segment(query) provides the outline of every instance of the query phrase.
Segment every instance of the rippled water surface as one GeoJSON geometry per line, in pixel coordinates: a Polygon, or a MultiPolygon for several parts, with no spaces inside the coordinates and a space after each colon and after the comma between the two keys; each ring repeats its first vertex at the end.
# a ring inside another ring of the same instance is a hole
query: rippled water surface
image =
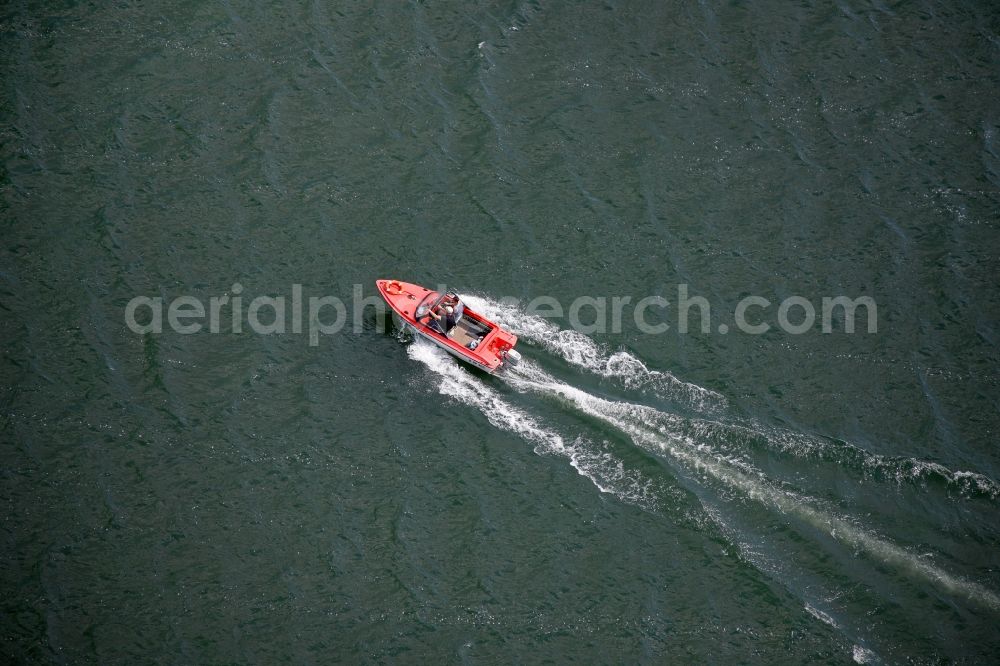
{"type": "Polygon", "coordinates": [[[1000,13],[992,2],[678,3],[334,3],[316,2],[8,3],[1,9],[0,200],[0,444],[3,494],[0,649],[9,662],[118,663],[536,662],[990,663],[1000,649],[1000,292],[1000,13]],[[390,327],[359,302],[381,277],[456,288],[472,306],[518,333],[524,361],[503,377],[489,377],[390,327]],[[237,295],[247,304],[256,296],[337,296],[357,322],[310,345],[307,332],[234,332],[225,309],[220,332],[135,334],[125,324],[131,298],[237,295]],[[566,317],[543,319],[526,310],[529,299],[661,295],[675,304],[679,283],[711,303],[710,329],[644,334],[627,312],[621,330],[575,332],[566,317]],[[774,325],[778,302],[790,297],[869,296],[877,303],[877,327],[788,334],[774,325]],[[732,327],[735,305],[748,294],[769,299],[770,332],[751,336],[732,327]]]}

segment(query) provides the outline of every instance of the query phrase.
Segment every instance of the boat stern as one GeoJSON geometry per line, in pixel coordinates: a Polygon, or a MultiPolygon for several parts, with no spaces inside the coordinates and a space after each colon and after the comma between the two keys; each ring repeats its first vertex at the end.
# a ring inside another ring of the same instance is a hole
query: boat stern
{"type": "Polygon", "coordinates": [[[498,372],[510,365],[515,365],[521,356],[513,349],[518,339],[516,335],[498,326],[481,342],[472,353],[479,361],[482,367],[492,374],[498,372]]]}

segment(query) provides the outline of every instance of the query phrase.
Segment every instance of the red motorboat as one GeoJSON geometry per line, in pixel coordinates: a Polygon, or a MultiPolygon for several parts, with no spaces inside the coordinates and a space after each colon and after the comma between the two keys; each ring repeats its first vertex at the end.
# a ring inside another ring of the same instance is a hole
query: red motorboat
{"type": "Polygon", "coordinates": [[[393,311],[398,322],[462,360],[490,373],[495,373],[510,365],[516,364],[521,357],[513,348],[517,341],[517,336],[466,307],[456,293],[451,291],[440,293],[418,285],[394,280],[376,280],[379,292],[393,311]]]}

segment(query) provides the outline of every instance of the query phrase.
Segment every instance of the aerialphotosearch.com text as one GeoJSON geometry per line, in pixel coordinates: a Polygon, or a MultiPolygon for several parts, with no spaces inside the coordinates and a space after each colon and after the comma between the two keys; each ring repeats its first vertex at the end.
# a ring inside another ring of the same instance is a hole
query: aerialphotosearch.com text
{"type": "MultiPolygon", "coordinates": [[[[673,301],[659,294],[635,298],[631,296],[578,296],[567,304],[554,297],[542,295],[523,303],[510,297],[496,300],[500,306],[513,306],[524,316],[565,321],[572,329],[585,334],[620,333],[631,325],[644,334],[659,335],[675,329],[676,333],[727,334],[735,331],[749,335],[761,335],[776,329],[795,336],[810,332],[854,334],[860,323],[868,334],[878,333],[878,306],[872,297],[826,296],[811,299],[794,295],[777,302],[759,295],[746,296],[736,303],[730,322],[713,322],[713,309],[706,297],[689,294],[688,284],[678,284],[673,301]]],[[[136,296],[127,303],[124,313],[126,326],[137,335],[163,334],[165,324],[174,334],[240,334],[246,331],[261,335],[306,334],[310,346],[318,346],[322,336],[335,335],[349,326],[355,335],[363,331],[367,308],[373,308],[376,329],[385,331],[388,306],[378,294],[365,295],[362,284],[353,285],[350,305],[336,295],[304,296],[302,284],[291,284],[290,299],[283,295],[245,295],[243,286],[236,281],[225,293],[204,298],[192,295],[178,295],[167,302],[163,296],[136,296]]]]}

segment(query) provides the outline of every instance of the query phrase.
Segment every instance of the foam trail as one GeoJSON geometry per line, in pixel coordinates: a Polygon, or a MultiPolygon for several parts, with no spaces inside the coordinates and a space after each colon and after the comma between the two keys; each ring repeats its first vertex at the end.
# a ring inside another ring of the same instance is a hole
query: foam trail
{"type": "Polygon", "coordinates": [[[473,309],[519,336],[559,355],[570,363],[584,368],[603,377],[616,379],[629,389],[651,389],[663,398],[680,402],[698,410],[708,411],[726,406],[726,399],[721,394],[699,386],[682,381],[668,372],[649,369],[640,359],[625,351],[609,352],[588,336],[573,330],[564,330],[543,318],[527,314],[516,305],[479,296],[462,295],[462,299],[473,309]]]}
{"type": "Polygon", "coordinates": [[[649,481],[624,468],[623,464],[608,452],[598,450],[587,440],[578,438],[568,445],[558,433],[540,425],[527,414],[507,402],[495,391],[463,368],[447,354],[431,344],[418,339],[406,348],[410,357],[421,362],[441,377],[439,393],[479,409],[493,426],[516,434],[535,446],[536,453],[554,453],[567,457],[579,474],[589,479],[601,492],[611,494],[621,500],[648,510],[656,510],[658,501],[649,481]]]}
{"type": "MultiPolygon", "coordinates": [[[[964,498],[984,497],[993,500],[1000,499],[1000,483],[980,473],[968,471],[953,471],[937,463],[913,458],[886,456],[873,453],[847,442],[836,442],[779,429],[766,427],[751,421],[722,422],[707,420],[684,420],[679,416],[671,418],[684,423],[700,438],[725,431],[724,439],[742,441],[752,446],[764,441],[769,451],[859,468],[867,479],[893,481],[898,484],[927,482],[943,483],[964,498]]],[[[678,379],[668,372],[650,370],[641,360],[625,351],[609,353],[587,335],[571,330],[563,330],[541,317],[529,315],[516,304],[506,300],[500,301],[483,296],[463,295],[464,299],[472,308],[531,342],[557,354],[567,361],[601,376],[618,380],[627,388],[652,390],[661,397],[681,403],[703,412],[718,412],[728,403],[721,394],[678,379]]],[[[660,412],[661,418],[669,416],[660,412]]]]}
{"type": "Polygon", "coordinates": [[[689,436],[680,434],[662,425],[656,427],[656,415],[663,414],[650,407],[602,399],[555,379],[528,363],[506,378],[516,388],[560,397],[584,413],[608,423],[626,434],[641,447],[658,449],[694,471],[707,474],[730,487],[737,489],[750,498],[783,513],[794,515],[854,549],[863,550],[881,561],[925,578],[951,594],[960,595],[996,610],[1000,610],[1000,596],[980,585],[949,573],[896,545],[857,526],[848,520],[811,506],[809,498],[775,487],[760,473],[749,468],[745,463],[735,464],[689,436]]]}
{"type": "Polygon", "coordinates": [[[892,481],[898,484],[928,482],[940,483],[955,491],[958,495],[967,499],[979,497],[994,500],[1000,499],[1000,484],[984,474],[960,470],[954,471],[938,463],[914,458],[876,454],[848,442],[830,440],[748,422],[741,424],[729,424],[722,427],[746,434],[743,439],[749,441],[755,438],[766,442],[769,450],[804,459],[809,459],[859,469],[866,479],[892,481]]]}
{"type": "Polygon", "coordinates": [[[697,441],[714,443],[718,448],[744,453],[755,448],[763,448],[769,452],[817,462],[833,464],[842,469],[857,469],[864,479],[893,482],[898,485],[928,482],[944,485],[965,499],[982,498],[997,500],[1000,496],[1000,484],[983,474],[966,471],[953,471],[938,463],[912,458],[876,454],[848,442],[825,439],[820,437],[768,426],[745,419],[728,421],[705,418],[691,418],[650,409],[646,416],[653,422],[687,434],[697,441]]]}

